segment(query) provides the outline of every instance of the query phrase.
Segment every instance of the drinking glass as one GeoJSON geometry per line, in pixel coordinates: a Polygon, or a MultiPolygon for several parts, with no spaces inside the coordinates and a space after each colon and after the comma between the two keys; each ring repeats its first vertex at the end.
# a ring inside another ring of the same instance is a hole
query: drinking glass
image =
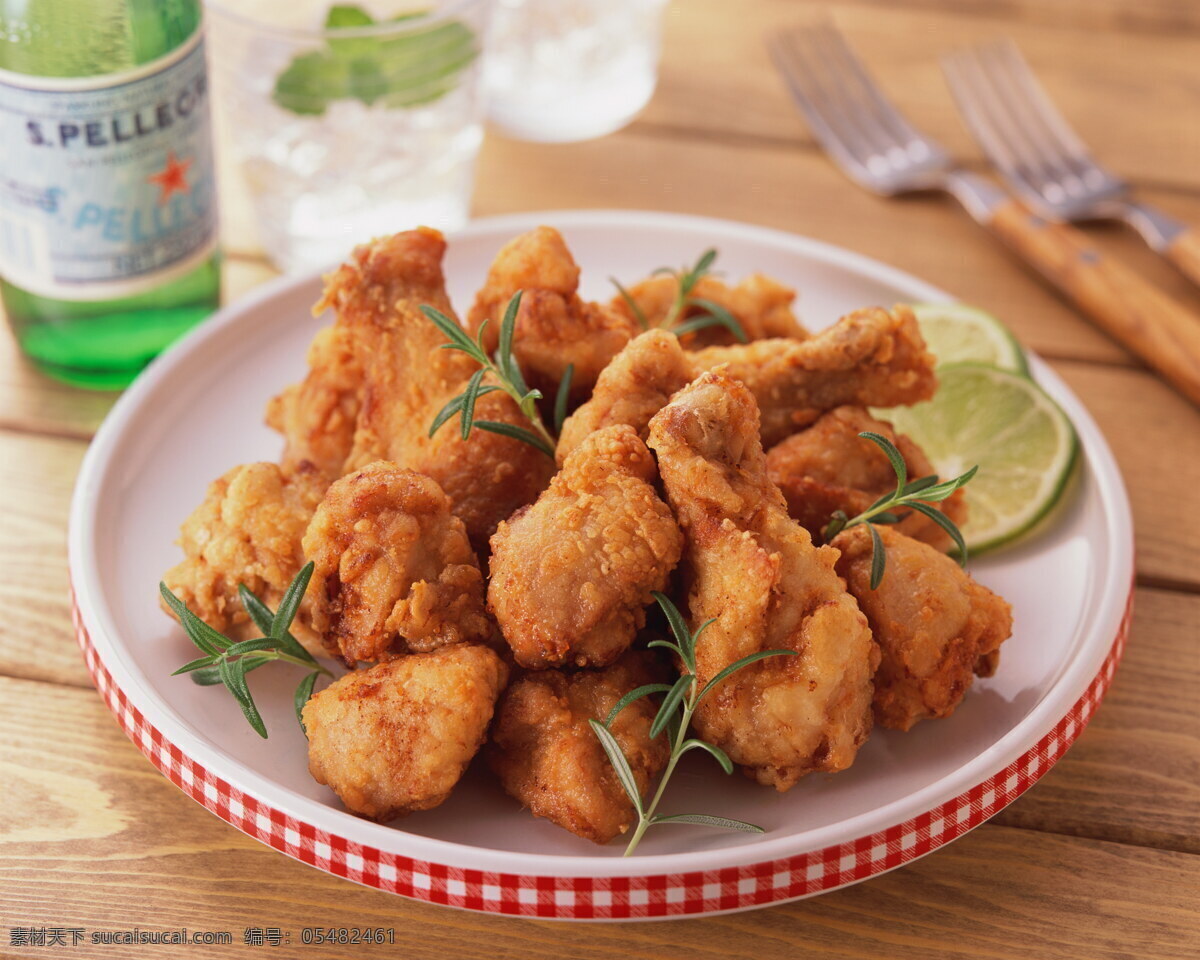
{"type": "Polygon", "coordinates": [[[542,142],[566,142],[601,136],[623,127],[646,105],[655,90],[661,42],[662,13],[667,0],[496,0],[486,68],[488,121],[499,131],[520,139],[542,142]]]}
{"type": "Polygon", "coordinates": [[[278,267],[290,271],[327,265],[344,257],[353,244],[420,224],[454,230],[467,220],[475,161],[482,138],[481,52],[491,6],[488,0],[420,0],[372,3],[368,9],[341,3],[321,7],[299,0],[209,0],[212,65],[218,105],[232,129],[232,148],[249,187],[264,248],[278,267]]]}

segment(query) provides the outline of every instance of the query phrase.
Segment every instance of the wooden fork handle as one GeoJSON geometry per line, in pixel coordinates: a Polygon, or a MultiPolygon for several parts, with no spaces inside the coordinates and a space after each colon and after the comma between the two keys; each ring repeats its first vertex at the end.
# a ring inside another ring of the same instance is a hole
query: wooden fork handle
{"type": "Polygon", "coordinates": [[[1162,252],[1177,268],[1196,284],[1200,284],[1200,230],[1193,228],[1189,228],[1175,237],[1162,252]]]}
{"type": "Polygon", "coordinates": [[[1104,255],[1083,233],[1069,226],[1045,221],[1011,198],[992,210],[985,224],[1109,334],[1142,359],[1192,401],[1200,406],[1200,316],[1116,261],[1104,255]]]}

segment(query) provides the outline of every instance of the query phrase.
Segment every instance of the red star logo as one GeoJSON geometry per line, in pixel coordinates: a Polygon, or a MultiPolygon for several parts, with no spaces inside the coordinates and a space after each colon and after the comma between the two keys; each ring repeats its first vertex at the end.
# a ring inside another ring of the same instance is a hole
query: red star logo
{"type": "Polygon", "coordinates": [[[186,194],[190,191],[190,186],[187,181],[187,173],[192,163],[191,159],[180,161],[172,150],[168,155],[166,165],[163,170],[147,178],[147,182],[157,185],[161,191],[158,200],[158,205],[164,205],[175,192],[186,194]]]}

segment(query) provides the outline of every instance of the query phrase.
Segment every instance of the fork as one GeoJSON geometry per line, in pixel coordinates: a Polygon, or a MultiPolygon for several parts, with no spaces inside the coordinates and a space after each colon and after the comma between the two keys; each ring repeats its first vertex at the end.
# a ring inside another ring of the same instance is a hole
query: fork
{"type": "Polygon", "coordinates": [[[1103,255],[1080,230],[1038,216],[987,179],[961,167],[938,143],[914,128],[885,97],[839,32],[829,22],[776,33],[768,42],[773,57],[814,136],[844,173],[867,190],[888,197],[917,191],[940,190],[953,195],[976,221],[1001,239],[1111,335],[1155,369],[1193,402],[1200,405],[1200,317],[1119,263],[1103,255]]]}
{"type": "Polygon", "coordinates": [[[1119,219],[1134,228],[1150,247],[1172,261],[1191,281],[1200,284],[1200,233],[1151,206],[1132,199],[1131,185],[1097,163],[1045,93],[1013,41],[1009,40],[959,50],[943,58],[943,72],[968,127],[1004,180],[1035,210],[1056,221],[1119,219]]]}

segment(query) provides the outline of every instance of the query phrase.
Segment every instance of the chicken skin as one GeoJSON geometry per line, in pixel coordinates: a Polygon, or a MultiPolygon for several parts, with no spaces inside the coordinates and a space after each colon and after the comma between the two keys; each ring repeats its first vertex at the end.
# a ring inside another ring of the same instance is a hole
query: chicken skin
{"type": "MultiPolygon", "coordinates": [[[[904,460],[910,481],[936,473],[923,451],[907,436],[895,433],[890,424],[873,418],[863,408],[846,406],[829,411],[808,428],[776,445],[767,454],[768,475],[784,494],[791,516],[800,522],[818,543],[834,511],[842,510],[851,518],[869,508],[880,496],[895,489],[896,476],[886,455],[877,444],[858,435],[863,432],[875,432],[894,443],[904,460]]],[[[953,544],[947,533],[931,519],[913,510],[896,510],[903,517],[893,529],[945,551],[953,544]]],[[[967,507],[963,491],[959,489],[943,502],[931,504],[960,526],[966,521],[967,507]]]]}
{"type": "MultiPolygon", "coordinates": [[[[437,231],[421,229],[379,239],[355,249],[351,259],[328,277],[324,297],[318,308],[333,306],[339,327],[349,331],[364,372],[364,385],[352,448],[343,469],[350,471],[382,458],[433,478],[451,500],[453,512],[462,519],[473,543],[482,550],[498,522],[522,505],[532,502],[548,482],[555,468],[551,458],[520,440],[476,429],[465,442],[453,421],[429,438],[430,423],[446,403],[463,390],[478,365],[461,352],[440,349],[446,338],[418,308],[427,304],[453,318],[441,266],[446,244],[437,231]]],[[[480,397],[475,410],[476,418],[523,426],[528,424],[513,400],[499,391],[480,397]]]]}
{"type": "Polygon", "coordinates": [[[330,481],[342,475],[353,444],[363,387],[363,372],[349,330],[335,325],[320,330],[310,344],[307,358],[309,372],[304,381],[289,387],[270,401],[266,414],[266,423],[284,436],[286,446],[280,463],[286,473],[293,473],[303,462],[311,463],[330,481]]]}
{"type": "Polygon", "coordinates": [[[563,422],[556,453],[559,464],[594,431],[616,424],[630,425],[642,440],[646,440],[650,420],[667,402],[674,393],[693,379],[691,365],[676,336],[663,330],[650,330],[633,339],[601,373],[591,397],[563,422]]]}
{"type": "Polygon", "coordinates": [[[715,617],[696,645],[697,674],[704,684],[731,662],[762,650],[794,650],[796,655],[768,657],[735,673],[702,702],[693,719],[700,736],[720,746],[758,782],[784,792],[811,771],[838,771],[850,766],[871,728],[872,677],[879,655],[865,617],[835,571],[836,549],[814,546],[807,531],[788,516],[783,496],[768,479],[754,397],[742,382],[709,371],[680,392],[651,420],[649,445],[656,453],[667,496],[683,529],[687,619],[692,630],[715,617]]]}
{"type": "Polygon", "coordinates": [[[645,621],[645,606],[653,602],[651,591],[663,589],[681,554],[682,536],[671,512],[653,488],[656,472],[653,457],[631,427],[619,424],[591,434],[570,456],[537,501],[501,524],[493,538],[487,603],[519,665],[533,669],[562,665],[601,667],[611,663],[626,650],[645,621]]]}
{"type": "Polygon", "coordinates": [[[930,399],[936,388],[933,355],[927,350],[911,309],[901,304],[889,312],[877,307],[858,310],[842,318],[836,325],[802,342],[789,339],[760,340],[746,345],[710,347],[691,354],[697,372],[724,366],[723,373],[744,382],[756,399],[761,415],[763,443],[768,449],[798,430],[812,424],[824,411],[844,405],[889,407],[930,399]]]}
{"type": "MultiPolygon", "coordinates": [[[[636,813],[588,720],[603,722],[619,699],[642,684],[665,680],[664,672],[648,652],[630,652],[606,669],[565,674],[557,669],[530,673],[511,684],[499,703],[486,755],[506,791],[534,813],[581,837],[603,845],[636,824],[636,813]]],[[[665,735],[651,739],[649,732],[657,707],[645,697],[627,706],[615,719],[610,729],[626,756],[643,796],[665,767],[670,755],[665,735]]]]}
{"type": "Polygon", "coordinates": [[[948,556],[889,527],[878,528],[886,553],[885,575],[876,590],[870,588],[872,542],[868,529],[858,526],[839,533],[832,545],[842,552],[836,566],[867,617],[882,654],[875,678],[874,710],[876,722],[891,729],[908,730],[921,719],[946,717],[953,713],[972,683],[973,675],[990,676],[997,666],[1000,644],[1012,634],[1011,607],[1006,601],[976,582],[948,556]]]}
{"type": "Polygon", "coordinates": [[[352,813],[382,822],[413,811],[434,808],[445,800],[484,741],[497,699],[507,679],[507,667],[493,651],[481,646],[454,645],[351,672],[311,697],[301,712],[308,739],[309,769],[315,780],[330,787],[352,813]]]}
{"type": "Polygon", "coordinates": [[[513,352],[529,385],[542,391],[545,396],[554,397],[568,365],[573,365],[571,400],[578,401],[587,397],[604,367],[640,330],[633,318],[604,305],[582,301],[577,292],[580,271],[558,230],[543,226],[514,238],[500,250],[468,315],[468,325],[473,337],[487,320],[484,337],[489,355],[496,349],[501,321],[511,297],[519,290],[523,292],[514,332],[513,352]]]}
{"type": "MultiPolygon", "coordinates": [[[[238,586],[243,583],[273,610],[304,563],[300,541],[323,492],[324,480],[311,464],[289,475],[272,463],[252,463],[231,469],[209,485],[205,498],[183,524],[179,541],[186,558],[164,574],[163,581],[201,620],[230,637],[245,640],[260,635],[239,599],[238,586]]],[[[321,648],[310,628],[312,609],[311,594],[305,598],[291,631],[314,652],[321,648]]]]}
{"type": "Polygon", "coordinates": [[[450,501],[432,479],[381,460],[333,482],[317,509],[302,540],[304,554],[315,564],[310,588],[311,620],[329,652],[353,668],[357,661],[383,661],[453,643],[485,641],[493,631],[485,612],[483,577],[461,520],[452,514],[450,501]]]}
{"type": "MultiPolygon", "coordinates": [[[[712,276],[703,276],[692,289],[690,297],[711,301],[726,308],[738,322],[749,341],[770,338],[806,339],[809,335],[794,315],[791,306],[795,298],[795,291],[765,275],[755,273],[731,287],[712,276]]],[[[650,328],[659,327],[666,321],[678,291],[678,280],[670,276],[654,276],[633,285],[627,290],[650,328]]],[[[682,342],[689,349],[737,342],[732,332],[721,326],[714,326],[683,335],[682,342]]],[[[611,302],[612,309],[633,320],[637,318],[623,296],[617,295],[611,302]]],[[[679,320],[684,321],[704,312],[703,306],[692,305],[685,308],[679,320]]]]}

